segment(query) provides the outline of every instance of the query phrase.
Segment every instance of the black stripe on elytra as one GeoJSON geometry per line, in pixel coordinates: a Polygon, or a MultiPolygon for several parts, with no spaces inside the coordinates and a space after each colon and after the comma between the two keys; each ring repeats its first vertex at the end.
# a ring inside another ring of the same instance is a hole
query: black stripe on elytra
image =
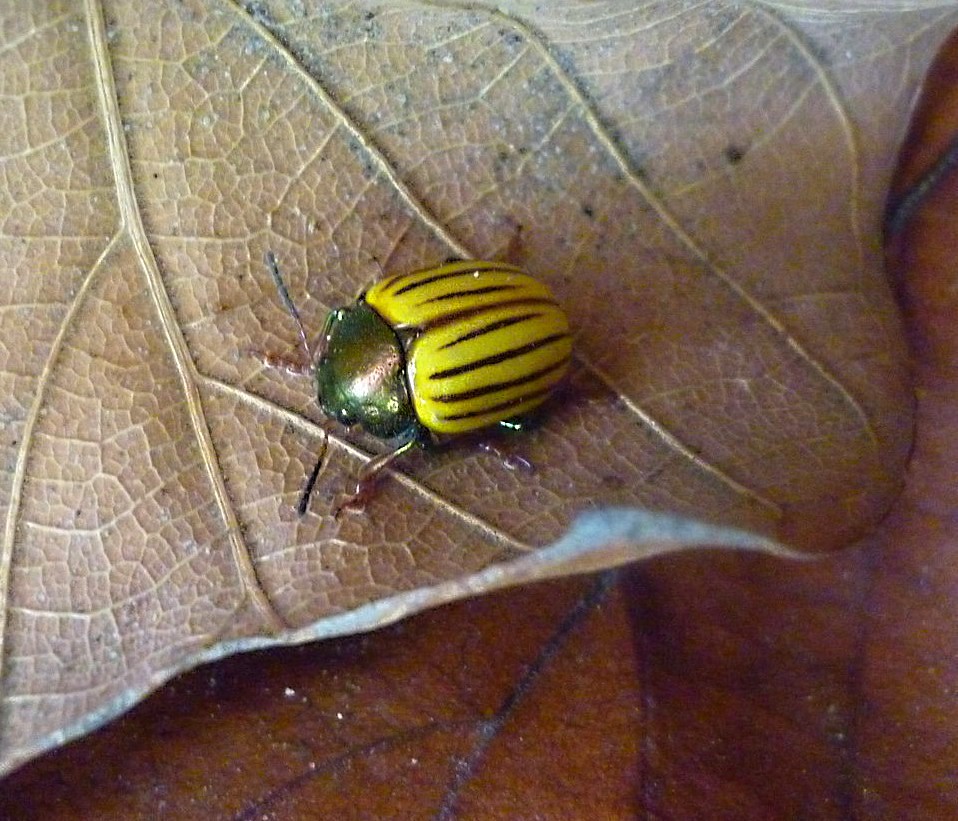
{"type": "Polygon", "coordinates": [[[381,290],[386,290],[394,286],[398,281],[406,278],[410,274],[394,274],[386,277],[375,283],[381,290]]]}
{"type": "Polygon", "coordinates": [[[527,313],[491,322],[486,325],[468,332],[439,347],[438,350],[442,350],[447,349],[463,342],[468,341],[489,333],[518,324],[527,320],[542,316],[544,314],[538,313],[527,313]]]}
{"type": "Polygon", "coordinates": [[[416,326],[418,330],[423,331],[444,326],[451,323],[465,321],[486,313],[494,313],[504,308],[513,309],[520,307],[556,306],[558,304],[553,300],[536,297],[522,297],[514,299],[503,298],[504,300],[472,306],[433,317],[416,326]]]}
{"type": "Polygon", "coordinates": [[[377,284],[383,292],[395,288],[400,287],[402,283],[427,273],[434,269],[430,268],[422,268],[403,273],[395,274],[389,276],[379,281],[377,284]]]}
{"type": "Polygon", "coordinates": [[[533,382],[550,373],[565,367],[571,357],[567,356],[548,366],[514,379],[490,384],[482,387],[456,393],[439,395],[430,397],[432,401],[443,403],[450,403],[470,400],[533,382]]]}
{"type": "Polygon", "coordinates": [[[537,308],[543,306],[550,308],[558,308],[557,303],[552,299],[533,297],[523,297],[521,295],[516,298],[509,298],[458,309],[436,315],[414,324],[404,323],[397,323],[393,326],[395,330],[412,332],[410,340],[417,338],[422,333],[454,323],[469,321],[486,314],[493,314],[503,309],[514,310],[518,308],[537,308]]]}
{"type": "Polygon", "coordinates": [[[448,279],[460,277],[472,277],[477,273],[481,271],[486,273],[501,269],[480,269],[473,266],[467,266],[461,270],[449,271],[432,275],[418,281],[407,284],[394,291],[392,295],[397,296],[407,293],[430,284],[448,279]]]}
{"type": "Polygon", "coordinates": [[[491,365],[498,364],[534,351],[550,344],[568,337],[569,333],[559,333],[550,335],[518,347],[514,348],[455,367],[436,372],[430,375],[429,379],[435,380],[467,373],[491,365]]]}
{"type": "MultiPolygon", "coordinates": [[[[448,267],[452,266],[454,270],[446,272],[450,274],[456,274],[464,272],[472,273],[491,270],[502,271],[509,273],[523,273],[521,270],[504,264],[473,260],[464,260],[457,258],[447,260],[441,267],[448,267]]],[[[384,290],[404,287],[404,283],[435,271],[437,267],[428,267],[394,275],[380,281],[380,285],[384,290]]]]}
{"type": "Polygon", "coordinates": [[[419,306],[458,298],[466,296],[475,296],[493,293],[497,293],[517,290],[521,286],[515,285],[496,285],[462,290],[441,294],[418,303],[419,306]]]}
{"type": "Polygon", "coordinates": [[[552,390],[552,386],[527,394],[512,400],[479,410],[464,413],[441,416],[440,419],[444,421],[456,421],[485,416],[491,414],[496,414],[501,418],[509,418],[511,409],[516,408],[532,400],[548,395],[552,390]]]}

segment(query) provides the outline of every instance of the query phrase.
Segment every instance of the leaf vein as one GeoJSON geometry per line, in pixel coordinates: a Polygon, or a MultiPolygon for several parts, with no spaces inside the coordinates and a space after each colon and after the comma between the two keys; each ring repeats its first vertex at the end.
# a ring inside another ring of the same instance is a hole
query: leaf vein
{"type": "Polygon", "coordinates": [[[80,286],[61,324],[37,381],[37,390],[25,421],[11,481],[10,502],[7,508],[2,547],[0,551],[0,681],[5,670],[6,618],[9,611],[9,583],[15,539],[22,500],[23,487],[26,479],[26,466],[35,428],[41,416],[41,412],[56,362],[62,350],[64,342],[102,264],[118,243],[121,235],[117,232],[109,241],[80,286]]]}
{"type": "MultiPolygon", "coordinates": [[[[775,332],[791,350],[840,395],[856,414],[875,451],[880,449],[878,438],[873,426],[861,403],[818,358],[813,355],[788,329],[782,321],[716,262],[690,233],[684,229],[676,217],[636,172],[625,152],[606,128],[598,112],[585,93],[568,74],[546,45],[540,33],[530,25],[498,11],[491,11],[491,15],[514,27],[533,44],[545,63],[550,67],[572,101],[580,107],[590,128],[633,187],[687,250],[704,264],[706,268],[775,332]]],[[[771,14],[766,17],[778,24],[791,43],[806,57],[817,72],[826,94],[838,112],[853,158],[857,152],[848,116],[833,85],[822,67],[814,60],[808,49],[787,26],[771,14]]],[[[853,230],[860,258],[862,250],[857,204],[857,198],[853,196],[851,205],[853,230]]],[[[857,171],[853,171],[853,192],[857,194],[859,186],[857,171]]],[[[706,464],[697,457],[697,464],[706,464]]]]}
{"type": "Polygon", "coordinates": [[[190,421],[218,509],[225,522],[232,555],[244,592],[271,631],[280,631],[287,626],[281,615],[277,612],[259,580],[226,489],[197,385],[198,375],[176,317],[145,230],[136,198],[134,180],[120,112],[102,12],[94,0],[86,0],[86,11],[91,40],[94,65],[111,159],[113,165],[120,213],[145,276],[150,297],[160,317],[162,327],[185,398],[190,421]]]}
{"type": "Polygon", "coordinates": [[[380,173],[393,187],[403,201],[432,232],[450,247],[455,254],[463,258],[471,258],[475,255],[469,251],[418,198],[389,162],[380,148],[368,138],[362,128],[353,120],[325,87],[306,69],[295,55],[264,25],[231,0],[227,6],[273,48],[294,74],[300,78],[356,142],[368,155],[380,173]]]}
{"type": "MultiPolygon", "coordinates": [[[[492,540],[516,552],[529,553],[535,548],[509,534],[482,518],[456,505],[406,474],[387,467],[385,471],[394,477],[400,484],[432,502],[436,507],[473,526],[492,540]]],[[[326,436],[324,428],[292,411],[271,402],[257,395],[207,375],[200,375],[208,386],[266,415],[282,418],[284,422],[301,432],[314,437],[326,436]]],[[[331,431],[329,438],[355,458],[367,460],[373,456],[331,431]]]]}

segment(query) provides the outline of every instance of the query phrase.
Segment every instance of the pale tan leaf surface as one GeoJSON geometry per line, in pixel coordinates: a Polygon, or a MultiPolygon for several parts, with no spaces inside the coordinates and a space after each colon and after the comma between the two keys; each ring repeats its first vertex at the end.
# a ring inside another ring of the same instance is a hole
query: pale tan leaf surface
{"type": "MultiPolygon", "coordinates": [[[[0,412],[2,419],[3,722],[0,739],[5,767],[108,717],[183,667],[244,646],[364,629],[455,596],[552,574],[531,549],[557,540],[583,508],[617,505],[664,509],[814,548],[834,548],[878,521],[895,495],[910,440],[910,399],[899,320],[881,269],[878,223],[895,153],[922,74],[954,11],[866,9],[850,18],[820,10],[689,4],[522,4],[493,8],[429,4],[96,4],[3,7],[0,254],[7,283],[0,312],[0,412]],[[311,384],[263,370],[249,350],[286,352],[297,339],[260,261],[268,247],[278,254],[309,329],[377,274],[460,255],[513,256],[555,288],[575,324],[578,362],[570,386],[544,424],[519,444],[536,472],[516,472],[470,445],[411,456],[383,484],[364,515],[330,515],[375,442],[335,431],[309,516],[297,519],[294,503],[322,438],[311,384]],[[348,616],[384,601],[396,603],[371,620],[348,616]]],[[[558,564],[556,574],[623,561],[612,528],[558,564]]],[[[662,536],[673,549],[681,525],[662,536]]],[[[664,544],[654,537],[634,557],[664,544]]]]}

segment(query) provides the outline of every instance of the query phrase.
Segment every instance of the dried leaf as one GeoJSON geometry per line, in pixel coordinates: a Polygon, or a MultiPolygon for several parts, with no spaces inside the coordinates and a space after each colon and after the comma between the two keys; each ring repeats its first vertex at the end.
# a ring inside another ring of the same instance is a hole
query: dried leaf
{"type": "MultiPolygon", "coordinates": [[[[882,273],[878,226],[895,150],[927,61],[956,14],[948,7],[864,6],[853,19],[813,6],[686,4],[634,9],[632,4],[315,4],[97,4],[92,0],[3,10],[4,118],[0,256],[8,282],[0,306],[4,616],[2,760],[4,769],[115,714],[185,666],[244,647],[363,629],[449,598],[532,577],[623,561],[615,527],[578,546],[553,572],[548,549],[582,509],[611,506],[669,509],[680,534],[693,516],[714,523],[694,541],[722,542],[732,526],[803,547],[836,547],[878,521],[897,491],[910,436],[910,403],[900,322],[882,273]],[[468,446],[410,458],[384,483],[364,516],[330,516],[375,442],[335,432],[310,516],[299,520],[293,507],[323,431],[310,384],[264,371],[249,350],[291,351],[297,338],[260,263],[267,247],[279,255],[308,327],[318,330],[328,307],[346,302],[377,272],[432,263],[449,255],[496,257],[518,247],[523,265],[553,285],[576,324],[577,366],[569,392],[521,446],[536,473],[518,473],[468,446]]],[[[675,528],[634,551],[634,556],[677,541],[675,528]]]]}

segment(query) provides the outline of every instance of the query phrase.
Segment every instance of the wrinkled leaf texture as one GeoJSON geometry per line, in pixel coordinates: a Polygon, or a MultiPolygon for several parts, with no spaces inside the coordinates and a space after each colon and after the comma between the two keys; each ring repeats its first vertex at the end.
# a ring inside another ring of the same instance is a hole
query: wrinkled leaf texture
{"type": "Polygon", "coordinates": [[[0,372],[3,639],[0,750],[4,769],[109,718],[182,668],[239,649],[367,629],[437,603],[523,581],[608,566],[683,546],[725,543],[779,551],[769,538],[808,549],[839,547],[878,521],[899,489],[911,428],[911,404],[900,321],[882,272],[879,222],[895,156],[922,72],[956,15],[948,7],[858,4],[851,16],[808,4],[456,3],[89,3],[4,4],[0,77],[3,87],[0,372]],[[309,382],[264,369],[252,351],[295,352],[296,334],[262,266],[266,248],[279,256],[307,327],[318,330],[329,307],[346,302],[378,272],[428,265],[451,255],[513,258],[550,283],[573,318],[578,356],[570,384],[542,426],[514,444],[536,471],[517,471],[472,445],[413,455],[386,479],[363,515],[330,515],[376,441],[334,429],[309,516],[299,519],[293,507],[324,430],[309,382]],[[561,537],[579,512],[611,509],[561,537]]]}

